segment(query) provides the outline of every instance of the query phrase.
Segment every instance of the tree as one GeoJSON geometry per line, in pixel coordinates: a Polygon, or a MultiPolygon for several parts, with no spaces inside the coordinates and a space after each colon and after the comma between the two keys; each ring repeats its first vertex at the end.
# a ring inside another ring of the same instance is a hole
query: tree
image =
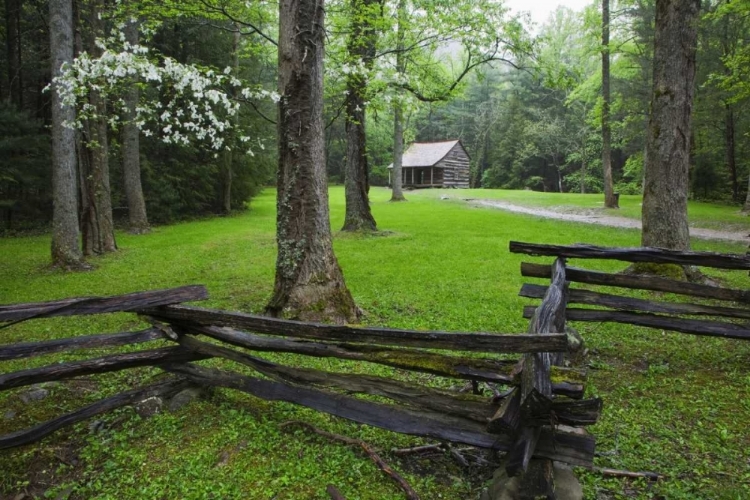
{"type": "Polygon", "coordinates": [[[347,76],[345,107],[345,124],[347,140],[345,180],[346,213],[342,231],[376,231],[377,227],[369,205],[369,173],[366,142],[367,74],[372,68],[375,55],[377,38],[376,19],[382,17],[382,0],[350,0],[350,30],[347,48],[349,59],[356,68],[360,67],[364,71],[353,70],[347,76]]]}
{"type": "MultiPolygon", "coordinates": [[[[82,255],[78,242],[79,236],[77,194],[76,187],[76,166],[75,131],[65,124],[75,122],[75,110],[72,105],[63,103],[59,91],[59,84],[52,86],[52,157],[53,179],[53,225],[51,254],[53,265],[66,268],[79,268],[82,263],[82,255]]],[[[51,72],[54,77],[61,75],[63,66],[73,62],[73,7],[72,0],[49,0],[49,22],[51,65],[51,72]]]]}
{"type": "MultiPolygon", "coordinates": [[[[108,132],[108,108],[106,98],[99,89],[93,87],[88,90],[88,104],[93,112],[82,131],[82,143],[86,150],[79,151],[81,202],[81,215],[83,254],[87,256],[116,251],[117,247],[115,239],[110,186],[108,132]]],[[[103,8],[102,0],[93,0],[88,3],[87,21],[88,27],[86,39],[87,51],[94,57],[101,57],[103,51],[98,45],[97,40],[104,37],[103,8]]]]}
{"type": "Polygon", "coordinates": [[[647,156],[642,214],[642,246],[682,250],[690,249],[689,231],[687,217],[688,179],[691,130],[691,117],[696,69],[697,25],[700,8],[700,0],[657,0],[654,51],[654,70],[651,109],[648,131],[647,156]]]}
{"type": "Polygon", "coordinates": [[[21,70],[22,65],[21,50],[21,31],[20,20],[22,8],[22,0],[5,0],[5,28],[7,57],[8,87],[8,102],[12,103],[20,109],[23,105],[23,86],[21,70]]]}
{"type": "MultiPolygon", "coordinates": [[[[121,132],[124,187],[128,208],[128,220],[129,232],[136,234],[143,234],[149,232],[149,226],[141,179],[140,150],[140,132],[136,123],[136,110],[140,97],[140,92],[135,80],[124,93],[124,121],[121,132]]],[[[125,23],[124,32],[126,42],[133,46],[139,45],[139,23],[135,20],[131,20],[125,23]]]]}
{"type": "Polygon", "coordinates": [[[611,95],[610,84],[610,15],[609,0],[602,0],[602,97],[603,99],[601,117],[602,139],[602,162],[604,182],[605,200],[605,208],[619,208],[617,200],[614,195],[612,175],[611,150],[611,137],[610,114],[611,95]]]}
{"type": "Polygon", "coordinates": [[[323,102],[324,6],[321,0],[281,0],[279,7],[279,89],[278,128],[279,162],[277,177],[277,256],[274,293],[266,309],[271,316],[289,316],[306,320],[326,320],[343,323],[357,319],[357,309],[344,281],[343,275],[333,251],[329,215],[324,146],[323,102]]]}

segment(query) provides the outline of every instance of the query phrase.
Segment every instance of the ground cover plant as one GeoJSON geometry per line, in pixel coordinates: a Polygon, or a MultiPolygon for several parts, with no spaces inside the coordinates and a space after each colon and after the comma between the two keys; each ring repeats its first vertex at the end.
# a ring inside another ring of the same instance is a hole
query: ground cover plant
{"type": "MultiPolygon", "coordinates": [[[[282,430],[281,422],[303,419],[323,429],[363,439],[379,449],[425,499],[474,499],[492,468],[465,470],[448,457],[400,459],[389,455],[390,448],[419,444],[421,440],[355,424],[283,403],[269,403],[222,389],[173,413],[165,412],[146,418],[127,408],[99,417],[96,425],[81,424],[51,436],[39,444],[0,453],[0,499],[24,493],[48,498],[214,498],[287,499],[326,498],[325,486],[332,482],[348,499],[402,499],[402,494],[359,452],[299,430],[282,430]]],[[[750,435],[744,423],[750,420],[750,344],[608,324],[577,324],[590,350],[580,362],[590,367],[588,391],[605,399],[601,421],[591,429],[598,439],[597,466],[660,472],[666,477],[658,483],[609,478],[579,469],[587,498],[747,498],[750,494],[750,435]]],[[[436,191],[407,194],[408,203],[388,203],[389,190],[372,189],[373,210],[384,233],[374,236],[336,234],[334,245],[349,287],[369,324],[455,331],[524,332],[527,324],[520,312],[530,301],[516,296],[523,281],[518,269],[522,257],[508,253],[508,240],[566,244],[581,242],[613,246],[637,246],[641,238],[637,231],[561,222],[441,201],[436,191]]],[[[93,260],[94,271],[73,274],[47,270],[48,237],[0,239],[0,303],[48,300],[71,296],[106,295],[195,283],[206,284],[212,298],[203,305],[260,313],[272,291],[275,253],[274,191],[268,190],[252,202],[251,210],[236,216],[158,227],[148,236],[117,235],[121,251],[93,260]]],[[[0,434],[23,428],[159,375],[157,369],[139,369],[49,386],[50,397],[27,405],[19,397],[23,390],[0,393],[0,434]]],[[[118,315],[42,320],[20,324],[1,331],[2,344],[138,328],[134,315],[118,315]]],[[[91,356],[91,351],[3,363],[3,372],[91,356]]],[[[310,366],[331,370],[351,369],[372,374],[406,376],[393,369],[363,365],[354,367],[332,360],[316,360],[310,366]]],[[[344,215],[343,188],[331,188],[332,227],[341,227],[344,215]]],[[[693,249],[744,253],[744,246],[695,240],[693,249]]],[[[732,286],[747,288],[746,273],[717,273],[715,277],[732,286]]],[[[482,190],[479,196],[470,191],[449,191],[449,197],[504,197],[508,191],[482,190]]],[[[598,268],[615,272],[626,265],[603,262],[598,268]]],[[[589,203],[579,195],[565,195],[571,204],[589,203]]],[[[723,213],[724,207],[706,206],[702,214],[723,213]]],[[[517,192],[517,200],[544,197],[526,192],[517,192]]],[[[440,378],[423,376],[424,384],[442,384],[440,378]]]]}

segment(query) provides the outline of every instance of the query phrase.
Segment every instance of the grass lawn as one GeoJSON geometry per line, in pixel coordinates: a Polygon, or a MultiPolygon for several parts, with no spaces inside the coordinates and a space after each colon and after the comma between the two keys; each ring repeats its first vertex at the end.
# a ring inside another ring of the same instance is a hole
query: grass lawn
{"type": "MultiPolygon", "coordinates": [[[[130,408],[103,415],[104,431],[92,431],[86,422],[59,432],[39,444],[0,453],[0,500],[25,491],[48,498],[169,498],[326,499],[326,484],[335,484],[348,499],[403,499],[403,494],[358,451],[300,431],[282,431],[281,422],[302,419],[324,429],[362,439],[376,446],[425,499],[474,499],[491,469],[464,470],[448,457],[400,459],[389,454],[390,448],[417,445],[421,440],[339,420],[285,403],[267,403],[233,391],[221,390],[176,412],[141,418],[130,408]]],[[[590,352],[584,363],[591,367],[587,391],[604,399],[603,419],[591,429],[598,439],[596,466],[659,472],[667,476],[662,482],[610,479],[579,469],[587,498],[750,499],[750,344],[608,324],[577,324],[590,352]]],[[[407,328],[514,333],[526,330],[521,308],[532,301],[519,298],[521,256],[508,254],[508,240],[567,244],[577,242],[614,246],[637,246],[638,231],[554,221],[438,200],[439,190],[407,195],[409,202],[390,204],[387,189],[372,189],[373,212],[385,236],[335,235],[334,246],[349,286],[368,324],[407,328]]],[[[260,313],[272,290],[275,253],[274,191],[268,190],[252,202],[250,211],[236,216],[160,227],[147,236],[117,235],[121,252],[93,260],[95,271],[71,274],[47,270],[49,237],[0,238],[0,303],[36,301],[83,295],[105,295],[199,283],[207,285],[211,299],[201,305],[260,313]]],[[[83,379],[50,387],[51,397],[32,404],[21,403],[18,390],[0,393],[0,435],[17,430],[145,382],[161,373],[157,369],[144,368],[83,379]]],[[[142,326],[132,314],[32,320],[0,331],[4,343],[129,330],[142,326]]],[[[602,197],[484,190],[460,192],[461,197],[501,198],[520,203],[592,205],[602,197]]],[[[334,360],[303,360],[286,354],[269,357],[329,370],[348,370],[410,378],[425,384],[445,384],[444,380],[369,365],[355,366],[334,360]]],[[[99,350],[1,363],[2,373],[101,354],[99,350]]],[[[696,223],[713,218],[734,224],[733,208],[702,204],[690,206],[696,223]]],[[[344,222],[344,188],[331,188],[332,226],[337,230],[344,222]]],[[[744,246],[695,240],[693,249],[744,253],[744,246]]],[[[716,276],[734,287],[748,288],[748,274],[720,272],[716,276]]],[[[636,209],[637,197],[621,197],[622,214],[636,209]]],[[[615,272],[625,265],[602,262],[598,268],[615,272]]]]}
{"type": "MultiPolygon", "coordinates": [[[[587,194],[544,192],[517,190],[483,189],[456,190],[440,189],[438,190],[424,190],[408,193],[406,197],[438,197],[446,195],[453,198],[496,199],[510,203],[530,207],[556,208],[565,211],[600,211],[608,215],[640,220],[642,195],[621,195],[619,201],[620,209],[604,209],[604,194],[587,194]]],[[[741,206],[720,204],[695,201],[689,201],[688,208],[690,226],[713,229],[745,231],[750,230],[750,218],[741,212],[741,206]]]]}

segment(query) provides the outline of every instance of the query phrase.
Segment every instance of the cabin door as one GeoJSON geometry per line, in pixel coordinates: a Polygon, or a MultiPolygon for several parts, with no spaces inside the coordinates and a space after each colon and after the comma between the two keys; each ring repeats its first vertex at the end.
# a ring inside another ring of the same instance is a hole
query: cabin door
{"type": "Polygon", "coordinates": [[[420,185],[424,184],[423,179],[424,181],[424,170],[420,169],[415,169],[415,177],[414,184],[416,185],[420,185]]]}

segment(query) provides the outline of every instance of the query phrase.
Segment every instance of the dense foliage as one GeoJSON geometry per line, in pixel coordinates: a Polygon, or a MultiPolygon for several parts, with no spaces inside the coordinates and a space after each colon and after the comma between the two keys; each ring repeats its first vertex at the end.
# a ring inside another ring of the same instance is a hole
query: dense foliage
{"type": "MultiPolygon", "coordinates": [[[[330,181],[343,183],[346,160],[344,93],[354,74],[363,80],[368,116],[367,145],[370,185],[385,185],[388,181],[387,165],[392,162],[394,105],[403,106],[406,143],[460,138],[472,158],[472,186],[550,191],[601,192],[603,188],[601,156],[601,12],[597,2],[578,13],[561,7],[540,27],[516,20],[493,2],[451,4],[423,0],[405,3],[401,12],[397,1],[382,1],[355,13],[350,2],[329,2],[326,72],[326,155],[330,181]],[[373,65],[366,67],[346,49],[354,22],[365,23],[378,33],[373,65]],[[459,84],[453,84],[472,56],[472,63],[484,57],[497,60],[473,67],[459,84]],[[402,68],[395,67],[398,43],[404,44],[402,68]],[[396,16],[405,28],[401,41],[395,39],[396,16]]],[[[750,98],[747,82],[750,24],[750,1],[703,1],[699,40],[698,77],[691,148],[691,197],[740,203],[745,200],[750,169],[750,124],[747,109],[750,98]]],[[[143,44],[155,56],[219,74],[234,65],[233,37],[239,30],[238,64],[231,75],[256,88],[275,89],[277,14],[273,5],[229,1],[171,2],[118,2],[101,6],[92,0],[80,1],[78,54],[95,53],[86,9],[102,8],[106,36],[117,38],[123,19],[139,18],[143,44]]],[[[6,22],[0,29],[7,49],[0,54],[0,92],[6,104],[0,112],[3,160],[0,166],[0,205],[6,229],[48,221],[51,213],[48,132],[50,116],[48,41],[44,2],[9,0],[1,8],[6,22]]],[[[231,208],[240,210],[260,186],[271,183],[276,160],[274,103],[237,98],[240,105],[239,127],[251,140],[249,156],[237,133],[222,138],[236,154],[218,154],[200,140],[166,145],[156,137],[141,137],[142,181],[150,220],[158,223],[224,211],[223,191],[228,160],[233,173],[231,208]]],[[[632,195],[641,191],[651,82],[654,23],[654,0],[611,1],[612,161],[617,192],[632,195]]],[[[120,128],[114,124],[109,131],[114,216],[121,219],[126,213],[120,156],[120,128]]],[[[157,92],[142,82],[141,102],[170,104],[168,92],[157,92]]]]}

